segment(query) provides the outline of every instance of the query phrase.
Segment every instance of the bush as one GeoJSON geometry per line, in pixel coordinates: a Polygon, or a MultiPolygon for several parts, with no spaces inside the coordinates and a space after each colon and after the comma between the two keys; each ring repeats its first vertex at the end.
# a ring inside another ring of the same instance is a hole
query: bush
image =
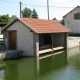
{"type": "Polygon", "coordinates": [[[69,33],[68,36],[80,37],[80,33],[69,33]]]}

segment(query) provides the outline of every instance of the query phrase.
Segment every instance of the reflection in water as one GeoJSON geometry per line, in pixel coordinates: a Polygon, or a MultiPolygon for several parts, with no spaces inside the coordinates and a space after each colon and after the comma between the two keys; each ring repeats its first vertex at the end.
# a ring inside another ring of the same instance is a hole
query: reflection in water
{"type": "Polygon", "coordinates": [[[40,65],[40,73],[42,75],[48,72],[49,73],[51,71],[55,70],[55,69],[61,68],[61,67],[65,66],[67,64],[67,54],[66,51],[63,51],[62,53],[59,54],[56,53],[55,54],[51,54],[51,56],[46,58],[48,58],[40,59],[39,63],[40,62],[39,66],[40,65]],[[56,55],[57,54],[57,55],[56,55]]]}
{"type": "Polygon", "coordinates": [[[5,74],[4,76],[5,72],[4,68],[6,65],[4,61],[0,61],[0,80],[4,80],[4,79],[5,74]]]}
{"type": "Polygon", "coordinates": [[[2,62],[0,64],[0,73],[1,77],[0,78],[3,80],[79,80],[80,78],[79,74],[80,76],[80,52],[79,48],[74,48],[76,49],[71,49],[67,51],[61,51],[53,54],[53,53],[48,54],[44,56],[42,56],[35,58],[27,58],[19,60],[14,60],[2,62]]]}
{"type": "MultiPolygon", "coordinates": [[[[13,61],[7,61],[5,62],[6,66],[7,67],[2,67],[4,68],[0,71],[5,70],[3,71],[4,73],[5,74],[0,73],[2,74],[0,75],[4,75],[4,79],[2,80],[27,80],[25,79],[30,80],[36,80],[39,76],[44,75],[47,73],[48,73],[55,70],[56,69],[58,69],[65,65],[66,65],[67,61],[67,53],[64,51],[59,54],[56,54],[56,52],[54,56],[54,54],[48,54],[51,56],[44,58],[39,58],[41,57],[33,58],[29,58],[13,61]]],[[[1,63],[0,66],[2,65],[1,63]]]]}
{"type": "Polygon", "coordinates": [[[80,70],[80,48],[78,47],[74,48],[76,49],[73,48],[68,50],[68,61],[71,66],[72,64],[72,67],[78,69],[76,70],[80,70]]]}

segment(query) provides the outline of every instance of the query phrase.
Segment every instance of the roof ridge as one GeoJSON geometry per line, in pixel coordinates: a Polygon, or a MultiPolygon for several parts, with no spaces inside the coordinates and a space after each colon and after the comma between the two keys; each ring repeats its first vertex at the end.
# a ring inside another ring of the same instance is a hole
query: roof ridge
{"type": "Polygon", "coordinates": [[[19,19],[28,19],[37,20],[41,20],[52,21],[58,21],[56,20],[51,20],[43,19],[31,18],[25,18],[19,17],[19,19]]]}

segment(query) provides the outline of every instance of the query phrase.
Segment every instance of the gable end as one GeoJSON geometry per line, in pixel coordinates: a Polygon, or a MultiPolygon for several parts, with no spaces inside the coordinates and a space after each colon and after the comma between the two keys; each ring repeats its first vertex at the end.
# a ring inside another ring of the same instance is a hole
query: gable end
{"type": "Polygon", "coordinates": [[[18,18],[16,18],[16,19],[8,24],[4,27],[2,28],[1,32],[3,32],[13,24],[17,21],[19,21],[20,22],[32,31],[36,33],[38,32],[36,31],[29,26],[29,25],[22,21],[18,18]]]}

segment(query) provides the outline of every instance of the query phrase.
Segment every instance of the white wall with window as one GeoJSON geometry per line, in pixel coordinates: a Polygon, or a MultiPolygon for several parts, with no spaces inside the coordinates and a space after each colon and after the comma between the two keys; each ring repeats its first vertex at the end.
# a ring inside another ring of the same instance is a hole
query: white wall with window
{"type": "Polygon", "coordinates": [[[64,20],[65,26],[71,30],[71,33],[80,33],[80,7],[79,6],[75,8],[71,11],[65,16],[64,15],[64,20]]]}

